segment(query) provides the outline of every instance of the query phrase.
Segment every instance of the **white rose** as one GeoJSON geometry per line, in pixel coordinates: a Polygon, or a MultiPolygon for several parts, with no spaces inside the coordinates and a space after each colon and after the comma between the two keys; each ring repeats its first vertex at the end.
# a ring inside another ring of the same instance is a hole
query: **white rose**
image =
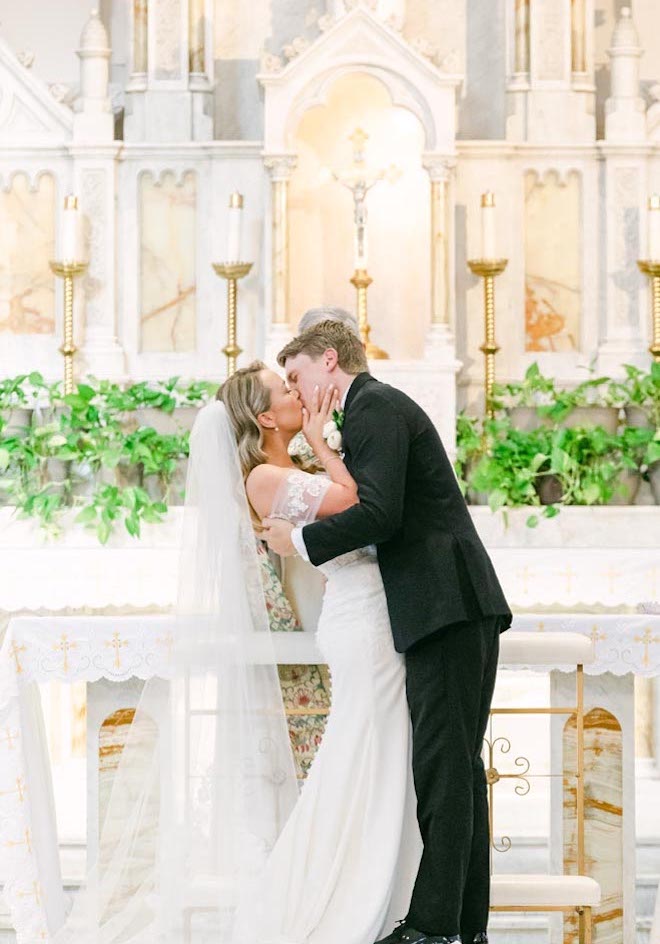
{"type": "Polygon", "coordinates": [[[322,434],[323,438],[327,440],[331,433],[338,430],[336,424],[334,420],[329,420],[331,421],[326,422],[323,428],[322,434]]]}
{"type": "Polygon", "coordinates": [[[335,428],[327,437],[327,444],[329,448],[335,451],[340,451],[342,444],[342,436],[340,431],[335,428]]]}
{"type": "Polygon", "coordinates": [[[54,447],[58,447],[63,445],[67,443],[66,437],[60,434],[55,434],[49,438],[49,446],[54,447]]]}

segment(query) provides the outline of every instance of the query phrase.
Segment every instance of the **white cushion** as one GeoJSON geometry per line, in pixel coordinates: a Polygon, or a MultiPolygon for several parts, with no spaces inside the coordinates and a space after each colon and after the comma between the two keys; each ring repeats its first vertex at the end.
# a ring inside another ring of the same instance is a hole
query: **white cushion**
{"type": "Polygon", "coordinates": [[[593,661],[593,646],[590,638],[579,633],[567,632],[518,632],[514,630],[508,630],[501,635],[499,661],[500,665],[568,665],[587,664],[593,661]]]}
{"type": "Polygon", "coordinates": [[[599,884],[593,879],[585,876],[531,874],[533,875],[499,874],[491,876],[491,907],[504,906],[526,906],[535,907],[541,910],[543,906],[595,906],[601,902],[601,892],[599,884]]]}

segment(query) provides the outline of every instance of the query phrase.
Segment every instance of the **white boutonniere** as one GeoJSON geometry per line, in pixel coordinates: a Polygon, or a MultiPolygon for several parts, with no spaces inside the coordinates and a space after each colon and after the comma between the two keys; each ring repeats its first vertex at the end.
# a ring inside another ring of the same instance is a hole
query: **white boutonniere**
{"type": "Polygon", "coordinates": [[[324,425],[323,432],[323,437],[330,449],[339,453],[342,448],[342,435],[341,430],[343,426],[344,418],[344,411],[333,410],[333,419],[329,421],[324,425]]]}

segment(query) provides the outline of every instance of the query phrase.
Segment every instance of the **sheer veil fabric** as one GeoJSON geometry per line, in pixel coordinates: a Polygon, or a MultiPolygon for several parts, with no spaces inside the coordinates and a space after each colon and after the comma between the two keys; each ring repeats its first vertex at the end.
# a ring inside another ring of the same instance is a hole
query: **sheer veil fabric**
{"type": "Polygon", "coordinates": [[[268,855],[299,796],[253,533],[234,436],[223,404],[214,400],[200,410],[191,433],[177,599],[167,676],[146,681],[117,767],[100,832],[100,853],[62,928],[53,930],[52,944],[189,944],[257,944],[259,909],[254,893],[268,855]]]}

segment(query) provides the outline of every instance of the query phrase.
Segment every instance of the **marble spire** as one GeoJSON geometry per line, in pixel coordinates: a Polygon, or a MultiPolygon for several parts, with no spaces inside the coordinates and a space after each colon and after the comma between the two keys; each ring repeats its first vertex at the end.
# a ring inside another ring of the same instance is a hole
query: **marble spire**
{"type": "Polygon", "coordinates": [[[607,52],[610,59],[610,96],[605,103],[605,137],[607,141],[626,142],[639,142],[646,138],[646,122],[644,102],[640,95],[639,76],[639,61],[643,52],[633,20],[630,7],[623,7],[614,29],[610,46],[607,52]]]}

